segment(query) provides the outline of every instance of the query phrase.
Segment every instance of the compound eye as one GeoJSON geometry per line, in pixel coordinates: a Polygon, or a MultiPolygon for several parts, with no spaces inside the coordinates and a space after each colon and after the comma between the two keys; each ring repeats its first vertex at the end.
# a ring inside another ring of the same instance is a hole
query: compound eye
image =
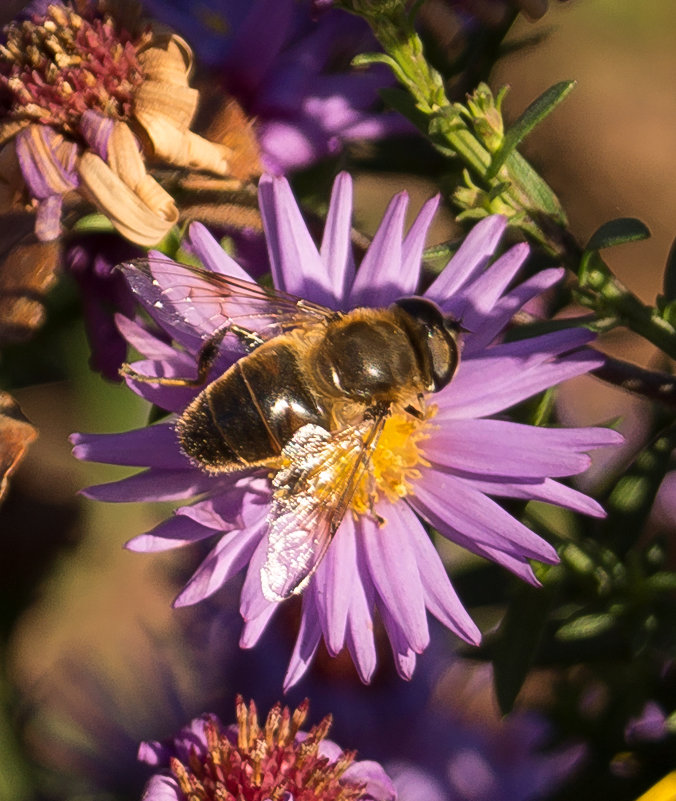
{"type": "Polygon", "coordinates": [[[445,317],[439,308],[432,302],[423,298],[413,297],[400,299],[395,305],[409,316],[411,327],[415,333],[412,340],[422,362],[425,366],[430,383],[428,389],[435,392],[444,388],[451,380],[459,365],[460,351],[458,336],[461,328],[451,317],[445,317]]]}

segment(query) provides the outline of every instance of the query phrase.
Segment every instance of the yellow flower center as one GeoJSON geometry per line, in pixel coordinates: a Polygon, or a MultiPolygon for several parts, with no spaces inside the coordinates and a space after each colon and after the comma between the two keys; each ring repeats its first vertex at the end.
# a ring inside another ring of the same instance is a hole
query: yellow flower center
{"type": "Polygon", "coordinates": [[[436,406],[431,406],[426,409],[425,419],[418,419],[407,413],[396,412],[390,415],[386,420],[371,459],[370,468],[362,477],[353,496],[350,506],[355,515],[362,515],[371,512],[374,504],[381,494],[391,501],[399,500],[412,492],[412,484],[420,478],[419,465],[428,466],[429,462],[423,456],[419,444],[429,437],[430,429],[429,421],[436,413],[436,406]]]}

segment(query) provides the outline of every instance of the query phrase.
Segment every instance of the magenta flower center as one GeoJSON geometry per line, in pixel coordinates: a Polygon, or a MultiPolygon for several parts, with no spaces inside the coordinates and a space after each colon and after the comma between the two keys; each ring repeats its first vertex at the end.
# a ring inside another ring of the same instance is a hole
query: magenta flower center
{"type": "Polygon", "coordinates": [[[363,796],[363,786],[343,782],[341,778],[355,757],[355,752],[344,752],[335,763],[319,755],[320,742],[326,737],[331,724],[330,715],[311,730],[304,739],[296,737],[309,709],[307,700],[292,713],[278,704],[270,711],[264,726],[260,727],[254,702],[247,708],[242,699],[237,698],[237,727],[236,742],[233,734],[220,731],[214,720],[205,724],[207,753],[199,755],[194,749],[186,765],[176,758],[171,758],[171,769],[185,801],[279,801],[356,801],[363,796]]]}
{"type": "Polygon", "coordinates": [[[110,14],[101,15],[95,12],[91,3],[82,2],[78,4],[79,13],[68,5],[51,4],[44,17],[35,16],[30,20],[9,23],[4,29],[5,44],[0,46],[0,87],[4,117],[16,120],[28,120],[55,127],[63,132],[73,134],[78,130],[80,118],[85,111],[93,109],[117,120],[130,117],[135,90],[145,78],[137,57],[138,48],[150,40],[150,31],[133,41],[131,34],[119,27],[110,14]]]}

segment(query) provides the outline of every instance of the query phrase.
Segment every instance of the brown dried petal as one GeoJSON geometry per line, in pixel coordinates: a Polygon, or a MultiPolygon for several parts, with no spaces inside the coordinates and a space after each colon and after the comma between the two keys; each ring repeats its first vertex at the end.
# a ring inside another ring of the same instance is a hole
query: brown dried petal
{"type": "Polygon", "coordinates": [[[52,129],[42,125],[35,124],[29,126],[28,130],[21,135],[26,137],[25,144],[39,168],[51,194],[64,194],[76,187],[72,171],[76,160],[78,146],[73,142],[66,140],[52,129]]]}
{"type": "Polygon", "coordinates": [[[35,217],[31,214],[3,216],[4,235],[10,232],[14,234],[13,240],[6,241],[3,251],[6,255],[0,265],[0,345],[26,341],[42,324],[46,315],[42,300],[55,280],[55,272],[59,263],[60,249],[57,242],[37,242],[32,234],[35,217]]]}
{"type": "Polygon", "coordinates": [[[260,176],[263,172],[260,149],[254,129],[254,123],[247,116],[237,101],[230,98],[224,105],[220,100],[205,133],[206,138],[210,141],[223,144],[232,151],[229,161],[229,175],[242,181],[251,180],[260,176]]]}
{"type": "Polygon", "coordinates": [[[30,120],[26,119],[27,120],[6,120],[0,123],[0,146],[13,138],[17,133],[30,124],[30,120]]]}
{"type": "Polygon", "coordinates": [[[165,33],[154,36],[151,45],[138,53],[138,59],[147,80],[155,80],[173,84],[187,86],[193,63],[193,55],[190,47],[185,40],[173,33],[165,33]]]}
{"type": "Polygon", "coordinates": [[[118,231],[129,240],[142,246],[153,246],[162,239],[178,219],[178,211],[171,197],[158,184],[154,194],[149,191],[149,182],[157,183],[148,175],[136,184],[146,199],[152,197],[153,207],[147,205],[137,193],[137,189],[132,189],[97,155],[87,151],[80,160],[79,171],[83,189],[98,208],[107,215],[118,231]]]}
{"type": "Polygon", "coordinates": [[[140,114],[152,114],[164,117],[179,130],[185,130],[189,128],[197,107],[199,99],[199,91],[186,86],[178,86],[154,80],[144,82],[137,90],[134,100],[134,115],[138,118],[140,114]]]}
{"type": "Polygon", "coordinates": [[[9,477],[13,474],[24,456],[27,448],[37,437],[37,431],[24,416],[18,404],[8,393],[0,392],[0,501],[4,498],[7,490],[9,477]]]}
{"type": "Polygon", "coordinates": [[[232,152],[225,146],[210,142],[191,131],[180,131],[165,117],[143,111],[137,110],[136,117],[145,130],[153,149],[154,156],[175,166],[198,170],[205,170],[220,175],[227,175],[229,171],[229,158],[232,152]]]}
{"type": "Polygon", "coordinates": [[[0,215],[16,208],[21,199],[24,182],[17,156],[14,142],[10,141],[0,148],[0,215]]]}

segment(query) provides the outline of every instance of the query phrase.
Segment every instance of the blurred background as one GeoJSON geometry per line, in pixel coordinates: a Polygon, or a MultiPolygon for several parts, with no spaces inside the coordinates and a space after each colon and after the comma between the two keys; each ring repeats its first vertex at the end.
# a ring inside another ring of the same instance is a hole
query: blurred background
{"type": "MultiPolygon", "coordinates": [[[[218,624],[191,609],[173,611],[169,605],[201,554],[160,555],[127,553],[123,542],[163,520],[169,507],[94,503],[76,495],[85,486],[122,477],[124,470],[78,462],[71,457],[68,437],[73,431],[116,432],[145,424],[148,410],[139,398],[88,370],[88,352],[74,287],[65,279],[50,295],[48,323],[29,345],[12,347],[2,354],[2,375],[12,383],[6,385],[40,433],[16,475],[0,512],[0,588],[6,644],[7,682],[0,690],[13,714],[0,728],[0,801],[21,801],[32,798],[134,798],[143,776],[130,768],[138,739],[164,736],[220,698],[229,702],[257,669],[270,675],[262,697],[272,698],[287,658],[290,635],[282,644],[268,637],[236,667],[238,630],[232,589],[215,598],[227,611],[218,624]],[[26,745],[39,766],[24,760],[26,745]]],[[[579,241],[584,242],[606,219],[637,216],[651,228],[651,239],[612,250],[607,259],[620,278],[645,301],[653,302],[676,230],[676,50],[676,4],[662,0],[572,0],[554,4],[539,22],[518,19],[506,41],[517,48],[502,58],[489,80],[493,89],[510,84],[505,116],[514,119],[529,102],[558,80],[576,79],[576,90],[528,139],[523,150],[560,197],[579,241]]],[[[576,423],[601,422],[621,414],[626,431],[640,437],[641,403],[586,378],[564,387],[559,399],[565,420],[576,423]]],[[[375,175],[367,171],[357,176],[356,225],[372,232],[392,194],[406,188],[412,195],[411,217],[435,188],[405,174],[375,175]]],[[[653,357],[645,345],[618,333],[609,337],[602,347],[646,365],[653,357]]],[[[359,683],[348,661],[327,667],[320,657],[308,683],[300,684],[299,698],[322,683],[325,667],[351,687],[359,683]]],[[[391,698],[400,681],[389,675],[389,655],[384,653],[371,697],[391,698]]],[[[431,245],[456,235],[451,210],[445,208],[433,230],[431,245]]],[[[490,726],[499,719],[487,684],[474,699],[490,726]]],[[[415,704],[417,685],[402,691],[402,704],[415,704]]],[[[351,746],[349,725],[341,725],[344,745],[351,746]]],[[[494,609],[483,620],[488,627],[500,616],[494,609]]],[[[421,656],[420,665],[435,658],[431,652],[421,656]]],[[[526,701],[545,691],[539,684],[526,701]]],[[[426,689],[432,681],[421,666],[426,689]]]]}

